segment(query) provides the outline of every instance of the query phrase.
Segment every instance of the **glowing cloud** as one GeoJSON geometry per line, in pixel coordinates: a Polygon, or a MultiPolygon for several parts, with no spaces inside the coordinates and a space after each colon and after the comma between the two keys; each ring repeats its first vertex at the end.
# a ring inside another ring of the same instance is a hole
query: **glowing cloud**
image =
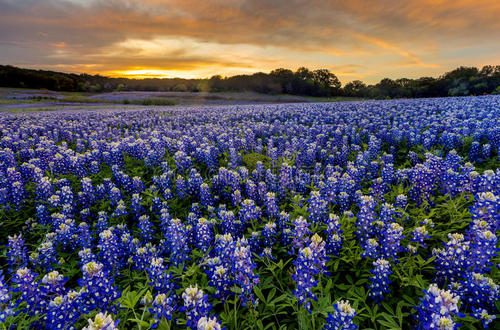
{"type": "Polygon", "coordinates": [[[114,76],[161,77],[203,77],[215,74],[229,75],[271,70],[278,67],[295,69],[302,65],[311,68],[328,68],[337,74],[343,82],[354,79],[376,82],[382,78],[414,77],[439,74],[460,65],[473,65],[496,64],[500,56],[500,46],[497,35],[500,28],[500,1],[485,1],[446,0],[436,1],[390,1],[362,0],[340,1],[300,0],[291,2],[287,0],[266,1],[262,0],[203,1],[193,0],[126,0],[56,0],[46,1],[24,0],[0,0],[0,63],[29,67],[104,74],[114,76]]]}

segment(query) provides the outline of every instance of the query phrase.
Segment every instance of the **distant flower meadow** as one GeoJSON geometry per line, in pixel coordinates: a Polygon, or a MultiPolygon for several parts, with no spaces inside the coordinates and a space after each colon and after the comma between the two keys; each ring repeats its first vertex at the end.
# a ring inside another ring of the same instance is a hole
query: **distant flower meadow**
{"type": "Polygon", "coordinates": [[[500,228],[500,97],[480,97],[336,103],[170,108],[166,110],[112,110],[0,113],[0,327],[4,329],[224,329],[455,329],[500,328],[498,317],[500,276],[497,233],[500,228]]]}

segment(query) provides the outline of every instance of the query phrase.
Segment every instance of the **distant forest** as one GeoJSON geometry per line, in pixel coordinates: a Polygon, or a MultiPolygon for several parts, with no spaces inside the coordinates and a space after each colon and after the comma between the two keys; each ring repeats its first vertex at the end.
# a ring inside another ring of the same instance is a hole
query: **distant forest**
{"type": "Polygon", "coordinates": [[[496,93],[500,95],[500,65],[494,66],[485,66],[481,69],[473,67],[460,67],[437,78],[431,77],[424,77],[416,79],[403,78],[394,80],[387,78],[382,79],[378,84],[368,85],[359,80],[352,81],[342,86],[335,74],[326,69],[312,70],[302,67],[295,71],[280,68],[267,73],[261,72],[249,75],[238,75],[230,77],[214,76],[208,79],[155,78],[147,79],[112,78],[99,75],[73,74],[40,70],[25,69],[7,65],[0,65],[0,87],[10,87],[44,89],[59,91],[91,92],[95,93],[115,91],[179,91],[204,92],[250,91],[269,94],[285,94],[315,96],[342,96],[366,98],[401,98],[479,95],[496,93]]]}

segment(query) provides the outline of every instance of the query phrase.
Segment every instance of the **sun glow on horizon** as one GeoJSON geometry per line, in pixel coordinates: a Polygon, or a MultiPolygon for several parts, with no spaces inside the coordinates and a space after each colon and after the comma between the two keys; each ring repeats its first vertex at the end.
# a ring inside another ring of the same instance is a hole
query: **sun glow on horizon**
{"type": "Polygon", "coordinates": [[[497,37],[500,26],[500,5],[498,0],[473,1],[469,0],[410,0],[403,2],[375,0],[360,0],[333,2],[316,0],[302,1],[220,1],[118,0],[110,1],[88,0],[57,0],[45,1],[19,0],[0,1],[0,63],[29,68],[95,74],[113,77],[144,78],[208,78],[214,75],[228,76],[266,72],[279,68],[295,70],[302,66],[312,69],[327,69],[336,74],[343,84],[354,79],[374,84],[384,78],[414,78],[440,75],[459,66],[479,66],[497,63],[500,56],[500,44],[497,37]]]}

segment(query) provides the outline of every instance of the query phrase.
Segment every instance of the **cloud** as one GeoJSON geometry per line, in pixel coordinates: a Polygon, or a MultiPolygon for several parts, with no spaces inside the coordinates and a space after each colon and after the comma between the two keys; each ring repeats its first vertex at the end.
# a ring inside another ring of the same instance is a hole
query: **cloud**
{"type": "Polygon", "coordinates": [[[370,0],[333,1],[317,0],[226,0],[174,0],[168,1],[140,0],[0,0],[0,62],[33,67],[59,68],[69,71],[80,71],[91,68],[96,72],[111,74],[136,70],[153,70],[190,76],[212,72],[226,75],[245,72],[267,71],[279,66],[294,68],[300,66],[336,68],[342,80],[365,76],[373,82],[383,77],[416,76],[441,73],[455,65],[479,65],[475,58],[500,58],[500,48],[490,46],[498,43],[497,32],[500,28],[500,1],[434,0],[382,1],[370,0]],[[475,55],[463,50],[475,45],[475,55]]]}

